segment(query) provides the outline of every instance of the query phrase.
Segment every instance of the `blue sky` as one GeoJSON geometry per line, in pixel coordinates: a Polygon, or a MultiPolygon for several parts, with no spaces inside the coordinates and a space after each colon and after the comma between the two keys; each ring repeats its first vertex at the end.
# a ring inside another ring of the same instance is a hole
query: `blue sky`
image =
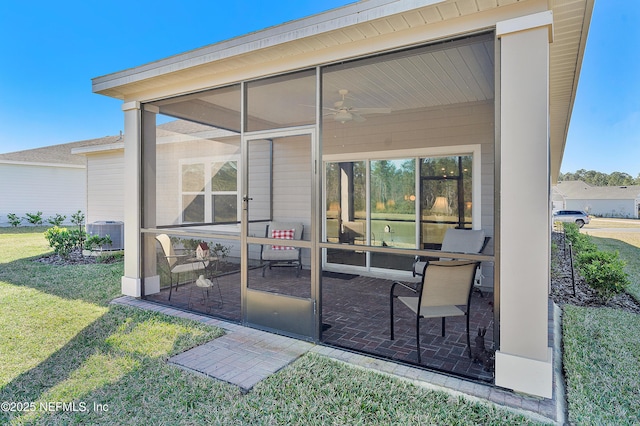
{"type": "MultiPolygon", "coordinates": [[[[343,0],[307,0],[268,2],[257,0],[245,0],[241,2],[136,0],[30,1],[6,0],[0,3],[0,54],[3,59],[0,68],[0,153],[114,135],[123,129],[123,116],[120,109],[121,101],[94,94],[90,91],[92,78],[133,67],[285,22],[351,3],[343,0]]],[[[636,177],[640,172],[640,24],[640,1],[600,0],[596,2],[562,168],[563,172],[592,169],[604,172],[621,171],[636,177]]]]}

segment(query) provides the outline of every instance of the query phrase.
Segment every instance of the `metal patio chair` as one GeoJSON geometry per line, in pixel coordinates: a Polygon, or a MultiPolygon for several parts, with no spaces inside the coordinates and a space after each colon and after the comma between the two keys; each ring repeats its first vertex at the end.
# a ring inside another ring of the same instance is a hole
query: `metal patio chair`
{"type": "Polygon", "coordinates": [[[166,234],[160,234],[155,237],[159,243],[165,258],[168,264],[168,269],[170,277],[170,291],[168,300],[171,300],[172,291],[174,283],[174,275],[176,291],[177,292],[180,281],[180,274],[188,273],[193,274],[199,271],[203,271],[208,265],[209,261],[195,258],[193,253],[184,253],[178,254],[178,250],[175,250],[171,242],[170,237],[166,234]]]}
{"type": "Polygon", "coordinates": [[[419,295],[415,296],[399,296],[394,294],[395,287],[399,285],[409,288],[404,283],[397,281],[392,284],[390,292],[390,324],[391,340],[394,340],[394,300],[397,299],[409,308],[415,313],[416,342],[418,357],[418,363],[421,363],[420,340],[420,320],[426,318],[442,318],[442,336],[445,337],[445,317],[466,316],[467,347],[471,358],[471,350],[469,330],[469,315],[471,295],[476,270],[479,266],[479,262],[463,261],[434,261],[426,263],[422,276],[422,285],[416,290],[410,289],[419,295]],[[467,306],[464,311],[460,306],[467,306]]]}
{"type": "Polygon", "coordinates": [[[273,243],[262,245],[261,255],[261,259],[263,263],[262,270],[262,276],[264,277],[267,268],[271,269],[274,266],[285,266],[296,267],[296,277],[299,277],[302,266],[301,257],[301,249],[286,245],[286,240],[301,240],[304,228],[303,224],[299,222],[271,222],[266,226],[265,238],[271,238],[282,241],[282,243],[274,241],[273,243]]]}

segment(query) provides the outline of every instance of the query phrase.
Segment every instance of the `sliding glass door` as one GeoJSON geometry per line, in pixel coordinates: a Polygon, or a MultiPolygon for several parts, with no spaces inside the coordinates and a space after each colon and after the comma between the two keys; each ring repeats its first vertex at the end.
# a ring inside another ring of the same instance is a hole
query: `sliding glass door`
{"type": "Polygon", "coordinates": [[[440,156],[398,157],[390,156],[385,159],[370,159],[350,161],[325,161],[325,242],[340,243],[340,247],[325,249],[325,265],[330,269],[348,269],[363,271],[373,269],[408,271],[412,268],[412,257],[376,251],[368,251],[367,246],[371,247],[411,249],[439,249],[447,228],[473,228],[473,154],[440,156]]]}

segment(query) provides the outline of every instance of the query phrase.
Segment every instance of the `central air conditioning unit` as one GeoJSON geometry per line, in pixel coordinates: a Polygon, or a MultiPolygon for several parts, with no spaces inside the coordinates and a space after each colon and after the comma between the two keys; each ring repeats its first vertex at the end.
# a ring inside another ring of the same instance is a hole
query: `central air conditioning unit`
{"type": "Polygon", "coordinates": [[[98,248],[100,250],[124,250],[124,223],[121,221],[97,221],[87,225],[87,233],[90,236],[96,235],[102,238],[108,235],[113,243],[110,245],[104,245],[98,248]]]}

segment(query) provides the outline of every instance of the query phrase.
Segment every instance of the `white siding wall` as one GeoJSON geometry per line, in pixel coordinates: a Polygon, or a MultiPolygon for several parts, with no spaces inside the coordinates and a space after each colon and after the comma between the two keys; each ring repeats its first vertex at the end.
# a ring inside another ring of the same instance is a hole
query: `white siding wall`
{"type": "Polygon", "coordinates": [[[592,199],[588,200],[566,200],[566,209],[584,210],[585,211],[592,215],[606,217],[638,218],[638,213],[636,210],[636,203],[634,199],[622,200],[597,200],[592,199]]]}
{"type": "Polygon", "coordinates": [[[92,154],[87,156],[87,198],[86,219],[87,223],[110,220],[117,221],[124,221],[124,158],[123,151],[112,151],[110,152],[92,154]]]}
{"type": "MultiPolygon", "coordinates": [[[[58,167],[22,164],[0,164],[0,226],[9,226],[7,214],[12,213],[24,218],[25,213],[36,213],[41,210],[44,221],[54,215],[59,214],[67,216],[65,223],[70,223],[70,216],[80,210],[86,213],[86,168],[58,167]]],[[[22,225],[28,224],[24,220],[22,225]]]]}
{"type": "Polygon", "coordinates": [[[311,207],[311,147],[308,138],[293,139],[288,137],[285,141],[275,141],[274,146],[273,187],[274,220],[283,221],[301,221],[305,227],[305,239],[309,239],[311,207]]]}
{"type": "MultiPolygon", "coordinates": [[[[271,216],[271,201],[272,197],[271,190],[271,170],[272,142],[263,140],[254,140],[249,142],[248,156],[249,180],[248,195],[251,199],[249,203],[249,221],[269,220],[271,216]]],[[[265,232],[265,224],[252,224],[249,231],[251,235],[256,236],[263,237],[265,232]]]]}

